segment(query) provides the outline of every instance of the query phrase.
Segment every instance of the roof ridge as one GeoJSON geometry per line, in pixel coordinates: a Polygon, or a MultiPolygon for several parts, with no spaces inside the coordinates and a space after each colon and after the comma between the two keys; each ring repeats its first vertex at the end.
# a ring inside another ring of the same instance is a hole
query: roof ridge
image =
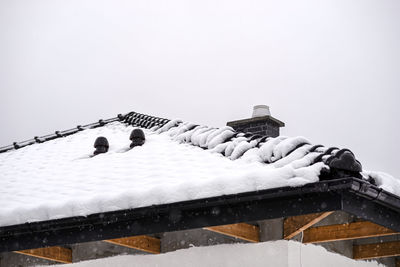
{"type": "Polygon", "coordinates": [[[41,143],[74,134],[78,132],[83,130],[97,128],[116,121],[119,121],[130,124],[134,126],[139,126],[143,128],[150,128],[156,126],[162,126],[170,121],[170,120],[153,116],[143,114],[132,111],[123,115],[119,114],[115,117],[106,120],[101,119],[96,122],[84,125],[79,125],[74,128],[69,129],[61,131],[56,131],[52,134],[41,136],[35,136],[34,138],[19,142],[13,142],[13,144],[6,146],[0,147],[0,153],[6,152],[14,149],[18,149],[23,147],[37,143],[41,143]]]}

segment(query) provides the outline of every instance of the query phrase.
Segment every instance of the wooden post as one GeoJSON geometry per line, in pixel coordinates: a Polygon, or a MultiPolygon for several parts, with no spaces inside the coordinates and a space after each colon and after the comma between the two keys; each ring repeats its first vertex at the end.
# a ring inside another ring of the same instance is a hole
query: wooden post
{"type": "Polygon", "coordinates": [[[34,257],[45,259],[57,262],[66,263],[72,263],[72,251],[71,249],[58,246],[53,246],[55,247],[49,247],[33,249],[18,251],[14,251],[17,253],[27,255],[34,257]]]}
{"type": "Polygon", "coordinates": [[[287,218],[284,219],[284,239],[288,240],[292,238],[298,234],[309,228],[320,221],[328,216],[334,212],[323,212],[321,213],[309,214],[305,215],[295,216],[287,218]]]}
{"type": "Polygon", "coordinates": [[[149,253],[158,254],[160,253],[160,240],[157,238],[152,237],[144,235],[140,235],[142,236],[137,236],[122,238],[113,239],[109,240],[103,240],[106,242],[118,245],[135,249],[147,252],[149,253]]]}
{"type": "Polygon", "coordinates": [[[230,236],[251,242],[258,242],[260,241],[259,232],[259,227],[257,226],[245,223],[237,223],[239,224],[234,224],[218,226],[208,227],[204,228],[204,229],[215,232],[230,236]]]}
{"type": "Polygon", "coordinates": [[[383,236],[397,234],[397,232],[382,226],[373,223],[368,221],[364,221],[360,222],[357,222],[342,224],[323,226],[318,227],[310,228],[304,231],[303,242],[306,243],[314,243],[353,239],[370,237],[383,236]]]}
{"type": "Polygon", "coordinates": [[[400,256],[400,241],[396,241],[394,242],[376,243],[372,244],[358,245],[354,245],[353,248],[353,258],[356,259],[368,259],[386,257],[400,256]]]}

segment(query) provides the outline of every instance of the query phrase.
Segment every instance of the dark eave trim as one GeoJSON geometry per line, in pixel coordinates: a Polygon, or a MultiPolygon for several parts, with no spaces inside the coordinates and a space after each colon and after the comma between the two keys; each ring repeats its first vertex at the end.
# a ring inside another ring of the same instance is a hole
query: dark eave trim
{"type": "Polygon", "coordinates": [[[138,235],[151,234],[219,225],[286,217],[318,212],[342,210],[400,232],[400,198],[382,190],[364,181],[354,178],[345,178],[308,184],[301,187],[286,187],[215,197],[133,209],[94,214],[86,217],[73,217],[62,219],[0,227],[0,252],[20,250],[48,246],[62,245],[138,235]]]}

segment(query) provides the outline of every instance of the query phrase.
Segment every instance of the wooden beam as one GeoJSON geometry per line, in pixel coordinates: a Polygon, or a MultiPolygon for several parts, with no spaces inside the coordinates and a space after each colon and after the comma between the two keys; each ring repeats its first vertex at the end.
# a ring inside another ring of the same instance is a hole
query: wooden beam
{"type": "Polygon", "coordinates": [[[103,240],[106,242],[118,245],[135,249],[147,252],[149,253],[158,254],[160,253],[160,239],[144,235],[140,235],[142,236],[137,236],[122,238],[107,240],[103,240]]]}
{"type": "Polygon", "coordinates": [[[320,221],[328,216],[334,212],[323,212],[321,213],[307,214],[305,215],[295,216],[287,218],[284,219],[284,239],[288,240],[292,238],[298,234],[309,228],[320,221]]]}
{"type": "Polygon", "coordinates": [[[251,242],[258,242],[260,241],[259,232],[259,227],[257,226],[245,223],[240,223],[236,224],[232,224],[219,226],[208,227],[204,228],[204,229],[233,237],[251,242]]]}
{"type": "Polygon", "coordinates": [[[310,228],[304,231],[303,242],[306,243],[314,243],[335,241],[362,238],[391,235],[397,234],[397,232],[382,226],[373,223],[368,221],[363,221],[361,222],[356,222],[344,224],[330,225],[310,228]]]}
{"type": "Polygon", "coordinates": [[[49,247],[33,249],[18,251],[14,251],[17,253],[31,256],[35,257],[63,263],[72,263],[72,251],[71,249],[58,246],[52,246],[54,247],[49,247]]]}
{"type": "Polygon", "coordinates": [[[390,242],[380,243],[361,245],[354,245],[353,248],[353,258],[356,259],[367,259],[378,258],[387,257],[400,256],[400,241],[396,241],[394,242],[390,242]]]}

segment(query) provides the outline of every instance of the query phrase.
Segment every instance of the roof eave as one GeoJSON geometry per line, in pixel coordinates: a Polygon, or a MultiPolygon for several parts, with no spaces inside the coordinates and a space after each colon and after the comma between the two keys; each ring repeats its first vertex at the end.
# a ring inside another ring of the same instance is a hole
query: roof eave
{"type": "Polygon", "coordinates": [[[301,187],[285,187],[180,202],[133,209],[94,214],[86,217],[76,217],[1,227],[0,232],[0,252],[20,250],[48,246],[61,245],[109,239],[138,235],[151,234],[204,227],[285,217],[320,212],[342,210],[400,232],[400,198],[376,187],[362,180],[354,178],[345,178],[308,184],[301,187]]]}

